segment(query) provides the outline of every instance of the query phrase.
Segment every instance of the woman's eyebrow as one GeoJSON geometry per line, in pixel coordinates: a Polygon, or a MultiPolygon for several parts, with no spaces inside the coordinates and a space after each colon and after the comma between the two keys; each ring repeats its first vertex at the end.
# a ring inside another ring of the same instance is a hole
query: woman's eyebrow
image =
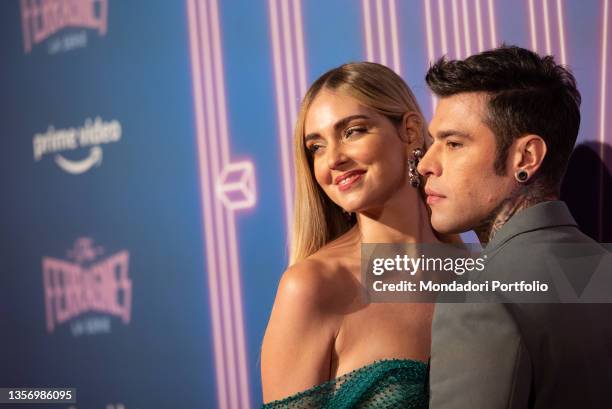
{"type": "Polygon", "coordinates": [[[321,139],[321,138],[320,134],[316,133],[312,133],[307,135],[304,137],[304,142],[305,144],[309,142],[310,140],[314,140],[321,139]]]}
{"type": "Polygon", "coordinates": [[[336,132],[346,127],[347,124],[356,119],[370,119],[367,115],[361,114],[357,114],[355,115],[351,115],[341,119],[334,124],[334,129],[336,132]]]}
{"type": "MultiPolygon", "coordinates": [[[[343,118],[337,121],[334,125],[334,131],[337,132],[345,127],[349,123],[354,120],[359,119],[365,119],[367,120],[371,118],[366,115],[360,114],[352,115],[343,118]]],[[[304,139],[304,144],[311,140],[322,138],[319,133],[314,132],[306,135],[304,139]]]]}

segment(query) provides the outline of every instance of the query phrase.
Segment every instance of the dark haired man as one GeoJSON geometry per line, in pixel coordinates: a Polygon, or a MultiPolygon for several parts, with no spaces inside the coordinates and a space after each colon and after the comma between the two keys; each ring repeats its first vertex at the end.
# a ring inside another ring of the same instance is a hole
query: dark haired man
{"type": "MultiPolygon", "coordinates": [[[[440,60],[429,69],[426,80],[439,102],[429,128],[433,143],[418,165],[418,171],[428,179],[425,187],[433,228],[442,233],[456,233],[474,230],[485,247],[484,254],[488,256],[486,274],[493,279],[498,274],[510,278],[546,280],[546,252],[555,253],[554,246],[564,244],[587,245],[590,252],[607,259],[605,250],[579,231],[565,204],[558,199],[561,181],[578,134],[580,119],[580,98],[573,75],[549,56],[543,58],[528,50],[512,46],[502,46],[461,60],[440,60]]],[[[431,408],[612,408],[612,310],[609,304],[474,303],[470,304],[438,304],[434,315],[430,374],[431,408]]],[[[608,264],[608,272],[612,275],[612,265],[608,264]]]]}

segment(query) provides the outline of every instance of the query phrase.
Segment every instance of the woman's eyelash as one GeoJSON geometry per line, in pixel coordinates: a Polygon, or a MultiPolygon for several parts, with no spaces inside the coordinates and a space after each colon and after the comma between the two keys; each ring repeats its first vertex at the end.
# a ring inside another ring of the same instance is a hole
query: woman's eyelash
{"type": "MultiPolygon", "coordinates": [[[[355,127],[348,128],[344,133],[344,138],[348,138],[352,136],[356,133],[363,133],[367,131],[367,127],[363,126],[353,126],[355,127]]],[[[314,143],[309,146],[306,147],[307,151],[312,154],[315,154],[321,147],[322,146],[316,143],[314,143]]]]}
{"type": "Polygon", "coordinates": [[[321,147],[317,144],[313,144],[306,148],[312,154],[316,153],[316,151],[321,147]]]}
{"type": "Polygon", "coordinates": [[[354,127],[350,128],[345,131],[345,137],[349,137],[352,136],[353,133],[358,132],[365,132],[366,130],[366,128],[361,126],[357,127],[354,127]]]}

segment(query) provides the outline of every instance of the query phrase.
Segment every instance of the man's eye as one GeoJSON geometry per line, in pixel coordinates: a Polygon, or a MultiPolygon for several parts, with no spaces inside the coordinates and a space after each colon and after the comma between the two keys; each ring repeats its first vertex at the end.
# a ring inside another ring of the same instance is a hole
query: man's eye
{"type": "Polygon", "coordinates": [[[450,149],[457,149],[463,146],[462,144],[457,142],[451,141],[447,141],[446,144],[450,149]]]}
{"type": "Polygon", "coordinates": [[[345,132],[345,137],[348,138],[352,136],[355,136],[366,131],[366,128],[364,127],[351,127],[353,128],[348,128],[345,132]]]}

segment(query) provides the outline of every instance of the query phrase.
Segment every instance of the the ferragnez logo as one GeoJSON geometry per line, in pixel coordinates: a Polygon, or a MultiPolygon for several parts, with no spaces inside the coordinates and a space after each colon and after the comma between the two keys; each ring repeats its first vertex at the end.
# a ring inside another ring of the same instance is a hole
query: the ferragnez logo
{"type": "Polygon", "coordinates": [[[98,116],[94,121],[88,117],[85,121],[84,126],[75,128],[55,129],[53,125],[49,126],[46,132],[33,135],[33,153],[34,161],[38,163],[46,154],[55,154],[55,163],[64,171],[71,174],[81,174],[102,163],[103,155],[102,144],[117,143],[122,137],[122,127],[118,120],[104,121],[98,116]],[[89,148],[89,153],[85,158],[78,160],[68,159],[61,154],[79,148],[89,148]]]}
{"type": "Polygon", "coordinates": [[[132,282],[129,276],[129,251],[123,250],[103,258],[104,249],[93,244],[93,239],[87,237],[77,238],[72,249],[67,251],[67,260],[50,257],[43,257],[42,264],[47,329],[50,333],[59,325],[75,319],[89,312],[100,313],[107,316],[74,322],[71,329],[74,336],[111,331],[109,316],[119,317],[124,324],[129,324],[131,316],[132,290],[132,282]]]}
{"type": "MultiPolygon", "coordinates": [[[[107,32],[108,12],[108,0],[20,0],[24,46],[25,53],[31,52],[33,46],[45,40],[54,34],[65,28],[81,28],[97,30],[100,36],[104,36],[107,32]]],[[[87,38],[85,33],[80,33],[66,38],[49,46],[49,53],[86,46],[87,38]]]]}

